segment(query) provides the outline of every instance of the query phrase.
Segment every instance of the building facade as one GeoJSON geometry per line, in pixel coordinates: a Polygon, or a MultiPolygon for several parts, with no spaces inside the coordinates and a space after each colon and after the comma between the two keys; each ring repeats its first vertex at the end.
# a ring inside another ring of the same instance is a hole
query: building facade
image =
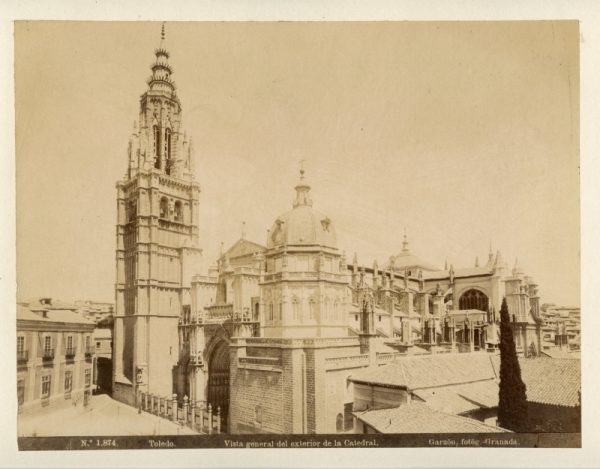
{"type": "Polygon", "coordinates": [[[67,405],[77,404],[86,405],[91,394],[94,349],[91,341],[94,323],[74,312],[75,307],[56,302],[49,298],[44,298],[37,300],[18,304],[17,313],[17,389],[19,412],[28,413],[38,412],[47,407],[54,408],[67,405]]]}
{"type": "Polygon", "coordinates": [[[155,60],[151,67],[152,74],[148,81],[148,88],[140,98],[139,123],[135,125],[129,144],[127,174],[117,185],[117,252],[116,305],[114,323],[114,366],[113,389],[114,397],[134,405],[136,393],[141,391],[170,395],[173,391],[173,373],[178,360],[179,339],[178,326],[183,304],[189,304],[193,259],[199,257],[197,208],[200,189],[193,175],[192,144],[183,131],[181,106],[171,74],[172,69],[168,62],[169,52],[164,48],[164,29],[161,44],[155,52],[155,60]]]}

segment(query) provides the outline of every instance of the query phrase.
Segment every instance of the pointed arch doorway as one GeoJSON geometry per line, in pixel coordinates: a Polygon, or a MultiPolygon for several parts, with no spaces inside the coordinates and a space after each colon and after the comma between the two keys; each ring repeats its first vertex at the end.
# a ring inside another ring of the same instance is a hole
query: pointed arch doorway
{"type": "Polygon", "coordinates": [[[229,376],[230,372],[229,353],[229,348],[227,342],[221,340],[214,348],[209,361],[208,385],[207,394],[207,401],[212,407],[214,415],[220,406],[221,422],[222,433],[227,431],[229,400],[229,376]]]}

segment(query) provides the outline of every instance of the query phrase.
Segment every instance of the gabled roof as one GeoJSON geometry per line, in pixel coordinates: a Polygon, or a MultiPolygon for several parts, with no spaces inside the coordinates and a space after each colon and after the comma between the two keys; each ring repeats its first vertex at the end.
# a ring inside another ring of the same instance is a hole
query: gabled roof
{"type": "MultiPolygon", "coordinates": [[[[526,385],[527,401],[532,402],[551,405],[574,407],[579,405],[579,396],[581,388],[581,360],[573,359],[550,358],[540,357],[538,358],[519,358],[522,379],[526,385]]],[[[494,364],[499,373],[500,356],[494,356],[494,364]]]]}
{"type": "Polygon", "coordinates": [[[350,376],[350,380],[356,382],[363,382],[388,386],[406,387],[411,390],[466,383],[497,378],[489,355],[478,352],[473,353],[453,353],[434,355],[402,357],[386,365],[375,368],[368,368],[350,376]]]}
{"type": "Polygon", "coordinates": [[[411,404],[403,405],[395,408],[363,411],[353,413],[357,418],[381,433],[498,433],[508,431],[498,427],[490,426],[476,420],[446,413],[435,410],[423,403],[413,402],[411,404]]]}
{"type": "Polygon", "coordinates": [[[17,305],[17,321],[36,321],[49,323],[72,324],[78,324],[95,326],[95,323],[70,310],[51,309],[46,312],[46,317],[40,312],[31,311],[28,307],[21,305],[17,305]]]}
{"type": "Polygon", "coordinates": [[[431,388],[414,391],[415,395],[424,401],[433,409],[454,414],[458,414],[475,410],[489,408],[493,408],[498,406],[499,388],[496,379],[494,379],[439,388],[431,388]]]}
{"type": "Polygon", "coordinates": [[[266,247],[254,242],[241,238],[230,247],[221,257],[225,257],[226,256],[232,259],[245,256],[252,255],[257,252],[264,252],[266,249],[266,247]]]}

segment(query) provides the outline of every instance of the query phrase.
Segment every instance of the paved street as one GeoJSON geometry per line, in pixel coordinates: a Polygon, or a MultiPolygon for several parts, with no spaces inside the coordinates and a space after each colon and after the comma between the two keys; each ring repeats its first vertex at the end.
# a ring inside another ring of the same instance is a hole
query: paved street
{"type": "Polygon", "coordinates": [[[163,435],[196,434],[191,429],[181,426],[170,421],[144,412],[139,414],[137,409],[113,400],[107,395],[92,396],[89,406],[85,407],[81,405],[52,410],[32,415],[19,415],[18,422],[18,436],[89,436],[148,435],[163,435]]]}

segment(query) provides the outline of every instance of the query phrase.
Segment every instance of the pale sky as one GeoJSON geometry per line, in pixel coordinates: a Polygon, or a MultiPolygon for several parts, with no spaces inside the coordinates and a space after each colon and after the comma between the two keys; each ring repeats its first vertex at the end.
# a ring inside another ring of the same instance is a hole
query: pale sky
{"type": "MultiPolygon", "coordinates": [[[[166,23],[167,44],[183,109],[183,126],[194,139],[197,178],[200,184],[200,238],[207,265],[215,259],[221,240],[227,247],[239,238],[244,220],[248,239],[264,244],[273,219],[291,208],[300,159],[304,159],[315,209],[328,214],[337,229],[339,247],[370,266],[375,258],[381,264],[400,250],[405,226],[413,253],[442,268],[446,259],[458,268],[472,266],[476,255],[484,262],[490,241],[512,268],[515,259],[539,283],[542,302],[579,305],[579,86],[578,31],[576,22],[450,23],[280,23],[166,23]]],[[[115,260],[116,182],[127,168],[127,143],[159,40],[160,23],[29,22],[15,26],[18,296],[22,298],[43,295],[64,299],[114,300],[115,260]]]]}

